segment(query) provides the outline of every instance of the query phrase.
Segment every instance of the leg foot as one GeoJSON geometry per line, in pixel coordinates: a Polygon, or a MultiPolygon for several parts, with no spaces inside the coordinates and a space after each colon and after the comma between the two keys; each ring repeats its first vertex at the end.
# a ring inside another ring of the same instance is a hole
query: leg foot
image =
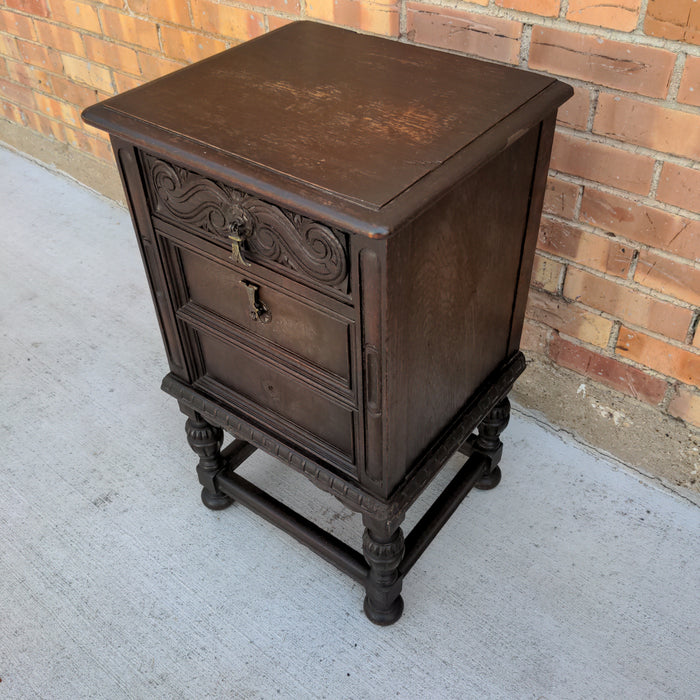
{"type": "Polygon", "coordinates": [[[232,498],[222,493],[212,493],[206,488],[202,488],[201,495],[202,503],[208,508],[212,510],[223,510],[229,507],[234,502],[232,498]]]}
{"type": "Polygon", "coordinates": [[[490,468],[475,485],[475,489],[488,490],[495,488],[501,481],[501,471],[498,465],[502,454],[503,444],[499,437],[508,424],[510,415],[510,404],[507,396],[493,408],[478,427],[478,435],[472,444],[473,450],[490,457],[490,468]]]}
{"type": "Polygon", "coordinates": [[[502,475],[500,468],[497,466],[492,471],[482,476],[481,479],[474,484],[474,488],[481,490],[489,490],[495,488],[500,483],[502,475]]]}
{"type": "Polygon", "coordinates": [[[402,579],[399,575],[398,568],[404,553],[404,540],[401,527],[390,533],[365,520],[366,527],[363,538],[363,554],[371,568],[365,585],[366,595],[364,602],[364,611],[369,620],[375,624],[384,626],[392,624],[400,618],[403,611],[404,605],[401,595],[402,579]]]}
{"type": "Polygon", "coordinates": [[[190,446],[199,457],[197,472],[199,480],[203,487],[201,497],[203,504],[213,510],[222,510],[232,504],[233,500],[218,490],[214,480],[217,473],[223,468],[224,464],[220,450],[223,439],[223,430],[209,423],[199,414],[195,413],[193,418],[188,418],[186,424],[187,439],[190,446]]]}

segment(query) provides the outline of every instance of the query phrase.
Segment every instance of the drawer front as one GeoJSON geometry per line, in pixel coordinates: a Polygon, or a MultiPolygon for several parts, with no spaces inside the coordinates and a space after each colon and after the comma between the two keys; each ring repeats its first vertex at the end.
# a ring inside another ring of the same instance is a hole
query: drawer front
{"type": "Polygon", "coordinates": [[[230,405],[265,428],[294,441],[322,459],[341,465],[348,472],[354,474],[354,426],[356,413],[351,407],[331,398],[228,341],[224,336],[218,336],[203,329],[195,329],[194,334],[200,349],[203,375],[195,384],[219,400],[230,405]]]}
{"type": "Polygon", "coordinates": [[[347,235],[297,213],[289,211],[228,185],[143,152],[141,158],[153,215],[187,228],[230,249],[232,260],[242,268],[255,263],[339,298],[349,298],[347,235]]]}
{"type": "Polygon", "coordinates": [[[203,310],[233,325],[227,330],[249,345],[255,345],[259,351],[276,355],[280,361],[312,376],[321,373],[320,379],[347,395],[351,390],[350,348],[351,344],[351,322],[332,312],[292,296],[284,290],[269,283],[246,276],[230,265],[223,264],[190,250],[179,248],[178,253],[188,301],[180,315],[192,316],[203,310]]]}

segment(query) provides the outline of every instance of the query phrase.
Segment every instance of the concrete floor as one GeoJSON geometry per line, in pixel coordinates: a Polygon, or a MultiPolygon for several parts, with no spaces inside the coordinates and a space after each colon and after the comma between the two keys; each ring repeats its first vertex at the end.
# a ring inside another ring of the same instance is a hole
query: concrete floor
{"type": "MultiPolygon", "coordinates": [[[[174,401],[157,389],[167,368],[127,212],[76,184],[9,151],[0,148],[0,350],[2,354],[0,435],[4,458],[0,466],[0,699],[236,698],[689,698],[700,698],[699,509],[692,502],[594,454],[517,410],[504,437],[503,482],[495,491],[472,493],[405,580],[405,616],[391,628],[375,628],[362,615],[362,588],[241,506],[216,514],[200,506],[193,456],[185,442],[182,418],[174,401]]],[[[360,519],[297,475],[278,468],[273,459],[256,452],[243,473],[303,512],[311,512],[338,536],[359,547],[360,519]]],[[[455,458],[410,515],[406,530],[462,462],[455,458]]]]}

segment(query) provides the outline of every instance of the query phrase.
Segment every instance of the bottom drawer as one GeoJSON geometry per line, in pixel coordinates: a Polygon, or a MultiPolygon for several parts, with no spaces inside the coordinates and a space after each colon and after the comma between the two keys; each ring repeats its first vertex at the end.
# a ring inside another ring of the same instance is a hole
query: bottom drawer
{"type": "Polygon", "coordinates": [[[254,421],[287,439],[302,446],[322,459],[342,468],[352,474],[357,474],[354,462],[354,431],[355,411],[316,391],[303,382],[252,356],[241,347],[202,331],[195,331],[202,354],[204,376],[194,384],[228,403],[254,421]]]}

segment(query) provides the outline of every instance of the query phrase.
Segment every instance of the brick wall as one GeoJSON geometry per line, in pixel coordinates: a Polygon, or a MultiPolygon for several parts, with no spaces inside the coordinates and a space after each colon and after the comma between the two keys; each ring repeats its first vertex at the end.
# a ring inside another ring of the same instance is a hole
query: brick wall
{"type": "Polygon", "coordinates": [[[249,2],[197,0],[0,0],[0,88],[3,117],[103,160],[112,160],[109,145],[103,134],[82,125],[78,116],[82,107],[303,16],[561,76],[575,87],[575,96],[560,112],[524,339],[526,350],[700,427],[700,333],[697,329],[700,299],[700,0],[481,0],[420,3],[406,0],[253,0],[249,2]]]}

